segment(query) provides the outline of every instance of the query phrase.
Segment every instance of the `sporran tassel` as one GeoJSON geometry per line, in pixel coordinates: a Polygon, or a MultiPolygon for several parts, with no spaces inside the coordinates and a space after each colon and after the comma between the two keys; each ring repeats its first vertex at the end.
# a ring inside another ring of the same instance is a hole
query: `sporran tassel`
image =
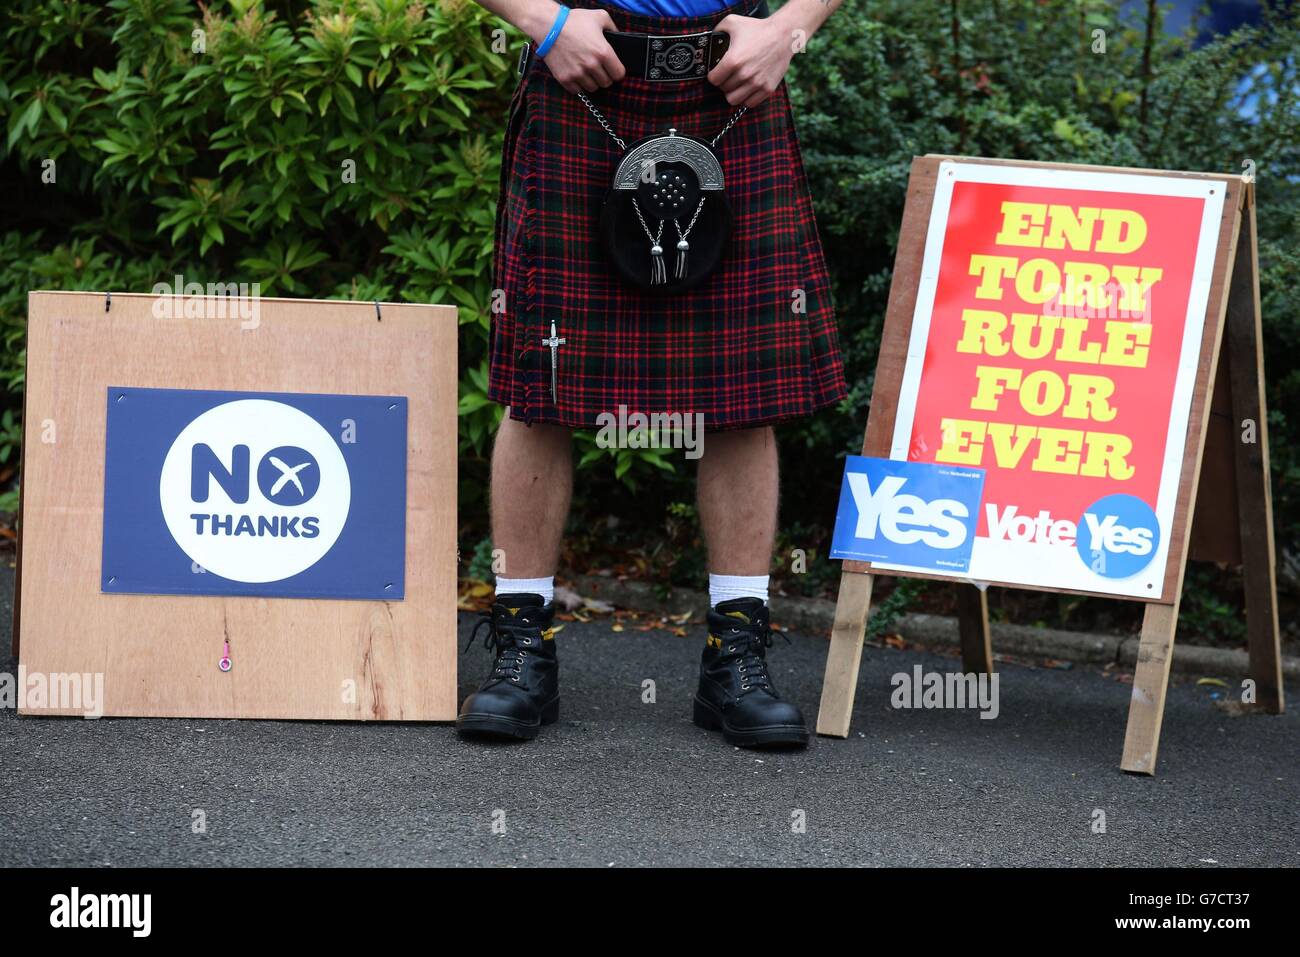
{"type": "Polygon", "coordinates": [[[688,258],[690,246],[687,237],[693,229],[703,207],[706,198],[702,195],[693,215],[684,232],[678,220],[674,219],[673,224],[680,238],[677,244],[677,257],[675,267],[675,276],[679,281],[686,278],[689,266],[688,258]]]}
{"type": "Polygon", "coordinates": [[[656,242],[651,248],[651,270],[650,283],[653,285],[661,285],[667,283],[667,276],[663,256],[663,247],[656,242]]]}

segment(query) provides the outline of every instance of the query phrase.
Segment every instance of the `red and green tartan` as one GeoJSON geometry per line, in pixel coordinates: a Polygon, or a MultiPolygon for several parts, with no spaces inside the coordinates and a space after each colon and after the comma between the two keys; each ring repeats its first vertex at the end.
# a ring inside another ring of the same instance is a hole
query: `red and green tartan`
{"type": "MultiPolygon", "coordinates": [[[[701,413],[706,430],[754,427],[803,417],[844,397],[846,389],[828,277],[784,82],[760,107],[748,111],[717,145],[734,220],[728,252],[715,273],[691,291],[668,296],[645,293],[622,280],[602,256],[598,230],[599,210],[622,152],[577,97],[564,90],[536,57],[514,95],[506,137],[495,249],[495,287],[504,291],[503,311],[492,316],[489,397],[509,406],[514,419],[594,429],[601,413],[701,413]],[[551,334],[551,322],[565,342],[555,350],[558,401],[552,402],[551,350],[541,342],[551,334]]],[[[707,79],[659,84],[630,76],[590,97],[626,144],[673,128],[710,140],[735,111],[707,79]]],[[[705,18],[651,18],[606,7],[621,31],[667,35],[703,32],[745,5],[738,4],[705,18]]],[[[597,0],[577,0],[574,6],[598,6],[597,0]]]]}

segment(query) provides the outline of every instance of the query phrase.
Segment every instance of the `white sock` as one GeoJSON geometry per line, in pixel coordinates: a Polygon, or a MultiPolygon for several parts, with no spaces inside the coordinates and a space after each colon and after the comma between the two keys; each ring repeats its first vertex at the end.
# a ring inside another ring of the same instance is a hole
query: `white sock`
{"type": "Polygon", "coordinates": [[[545,605],[552,602],[554,595],[554,576],[541,578],[515,579],[497,577],[495,581],[495,594],[533,593],[541,596],[545,605]]]}
{"type": "Polygon", "coordinates": [[[752,597],[767,603],[770,575],[749,576],[717,575],[709,573],[709,590],[711,606],[715,607],[721,602],[739,598],[752,597]]]}

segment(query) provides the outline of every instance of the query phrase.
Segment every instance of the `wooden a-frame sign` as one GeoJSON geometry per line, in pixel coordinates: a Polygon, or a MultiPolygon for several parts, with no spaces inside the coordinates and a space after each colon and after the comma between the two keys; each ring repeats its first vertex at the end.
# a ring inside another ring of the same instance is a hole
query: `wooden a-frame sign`
{"type": "MultiPolygon", "coordinates": [[[[862,455],[877,458],[902,458],[895,428],[910,350],[914,351],[913,324],[922,283],[928,233],[940,175],[954,164],[984,169],[977,176],[1001,177],[988,168],[1068,171],[1084,179],[1097,173],[1200,181],[1202,194],[1222,193],[1222,212],[1218,223],[1206,222],[1213,259],[1198,350],[1186,352],[1194,363],[1181,463],[1170,497],[1172,518],[1159,598],[1124,595],[1146,602],[1121,767],[1128,772],[1154,774],[1186,560],[1192,558],[1243,566],[1250,669],[1259,710],[1279,714],[1284,706],[1279,636],[1263,366],[1254,187],[1250,181],[1232,175],[1132,169],[927,155],[913,160],[862,455]],[[1255,441],[1243,441],[1243,428],[1253,428],[1255,441]]],[[[966,578],[844,560],[817,724],[819,735],[848,736],[874,574],[887,574],[949,580],[957,584],[962,663],[967,672],[992,673],[993,667],[986,588],[990,583],[1029,588],[1043,587],[981,575],[966,578]]],[[[1097,594],[1087,589],[1057,588],[1047,590],[1097,594]]]]}

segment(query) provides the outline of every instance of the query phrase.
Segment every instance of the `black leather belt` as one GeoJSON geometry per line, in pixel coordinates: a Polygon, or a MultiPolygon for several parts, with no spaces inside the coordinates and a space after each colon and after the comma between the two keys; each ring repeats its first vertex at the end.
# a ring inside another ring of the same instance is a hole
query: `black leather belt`
{"type": "Polygon", "coordinates": [[[655,82],[675,82],[703,78],[721,60],[729,45],[729,35],[722,32],[709,32],[672,36],[660,36],[606,31],[605,36],[627,71],[627,75],[655,82]]]}
{"type": "MultiPolygon", "coordinates": [[[[653,82],[679,82],[704,78],[721,60],[729,45],[729,35],[724,32],[711,31],[691,34],[665,36],[611,31],[605,31],[605,36],[627,71],[627,75],[653,82]]],[[[526,42],[521,53],[518,69],[520,76],[526,72],[532,56],[532,43],[526,42]]],[[[760,0],[745,16],[760,18],[769,15],[766,0],[760,0]]]]}

